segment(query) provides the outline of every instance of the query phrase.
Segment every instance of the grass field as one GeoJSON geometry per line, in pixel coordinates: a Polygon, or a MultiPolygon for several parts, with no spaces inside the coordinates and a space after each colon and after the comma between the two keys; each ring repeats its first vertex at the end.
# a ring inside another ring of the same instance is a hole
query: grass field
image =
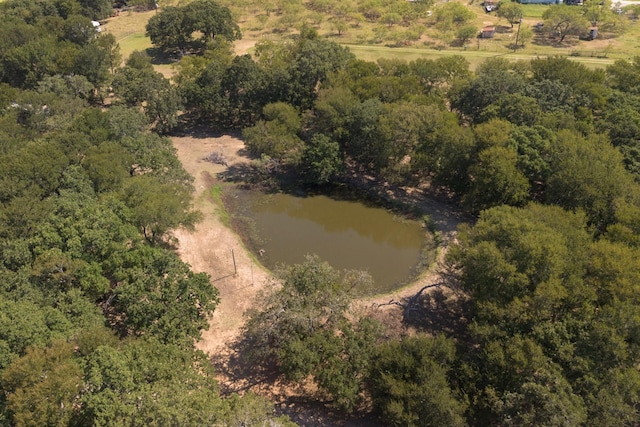
{"type": "MultiPolygon", "coordinates": [[[[486,14],[479,3],[474,3],[469,6],[477,15],[473,23],[479,27],[493,24],[497,29],[495,37],[491,39],[472,39],[465,46],[453,47],[426,24],[422,38],[408,46],[390,47],[388,42],[373,42],[382,29],[388,35],[398,31],[406,31],[405,27],[399,25],[387,28],[366,23],[355,26],[351,25],[338,36],[330,17],[315,22],[315,26],[319,34],[349,47],[358,58],[373,61],[381,57],[397,58],[409,61],[419,58],[436,58],[445,55],[459,54],[465,57],[473,70],[488,57],[500,56],[513,60],[528,60],[549,55],[562,55],[595,68],[605,67],[620,58],[628,59],[640,54],[640,23],[625,18],[625,32],[615,37],[607,35],[593,41],[569,40],[561,45],[550,45],[543,39],[534,38],[515,53],[511,49],[516,36],[517,26],[512,28],[493,14],[486,14]]],[[[144,34],[144,26],[155,11],[142,12],[127,12],[107,20],[104,29],[115,36],[119,43],[122,55],[125,59],[135,50],[145,50],[152,47],[150,41],[144,34]]],[[[295,28],[275,31],[279,17],[275,14],[258,19],[261,11],[255,8],[243,8],[233,7],[233,11],[243,31],[245,40],[285,40],[295,34],[295,28]]],[[[537,23],[548,6],[542,5],[523,5],[525,15],[522,25],[532,27],[537,23]]],[[[173,72],[170,64],[155,65],[159,71],[168,77],[173,72]]]]}
{"type": "Polygon", "coordinates": [[[130,11],[122,13],[118,16],[110,18],[103,24],[103,31],[113,34],[120,45],[120,50],[124,60],[134,51],[143,51],[148,48],[153,47],[148,37],[145,36],[145,25],[149,18],[155,13],[154,11],[142,12],[136,12],[130,11]]]}
{"type": "MultiPolygon", "coordinates": [[[[466,50],[441,50],[414,48],[394,48],[392,49],[381,46],[374,46],[350,45],[349,48],[358,58],[369,61],[374,61],[381,57],[400,59],[410,61],[420,58],[433,59],[444,56],[451,55],[461,55],[468,61],[472,70],[474,69],[488,58],[495,57],[502,57],[514,61],[529,60],[548,55],[544,53],[537,54],[520,52],[515,53],[511,52],[499,53],[490,51],[466,50]]],[[[588,56],[569,56],[569,59],[582,63],[591,68],[604,68],[614,62],[614,58],[600,58],[588,56]]]]}
{"type": "Polygon", "coordinates": [[[522,7],[524,14],[525,18],[541,18],[543,14],[550,6],[538,4],[523,4],[522,7]]]}

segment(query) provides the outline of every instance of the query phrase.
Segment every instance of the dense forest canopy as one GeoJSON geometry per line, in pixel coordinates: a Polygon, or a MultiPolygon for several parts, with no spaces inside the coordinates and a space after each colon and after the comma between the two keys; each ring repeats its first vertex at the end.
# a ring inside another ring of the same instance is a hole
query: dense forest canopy
{"type": "Polygon", "coordinates": [[[0,170],[0,425],[251,425],[291,425],[285,418],[274,418],[270,405],[256,395],[221,397],[207,357],[192,346],[221,298],[207,275],[193,272],[172,250],[172,229],[194,226],[200,215],[192,208],[192,178],[184,171],[166,134],[179,127],[206,126],[222,131],[240,128],[248,149],[260,159],[254,165],[257,174],[287,173],[309,187],[342,181],[347,171],[363,171],[393,185],[438,187],[478,220],[462,228],[447,260],[446,287],[454,292],[442,304],[458,304],[457,320],[451,328],[429,328],[431,312],[415,324],[416,334],[399,339],[385,332],[385,326],[354,308],[349,288],[367,278],[355,272],[338,272],[315,257],[277,273],[278,283],[264,288],[263,304],[251,312],[244,332],[253,362],[274,368],[292,383],[312,378],[326,404],[343,413],[372,410],[386,425],[409,426],[574,426],[636,425],[640,420],[640,289],[640,58],[620,60],[605,70],[593,70],[561,56],[514,63],[498,58],[488,59],[472,73],[464,58],[363,61],[306,26],[289,42],[259,42],[254,55],[234,56],[230,42],[241,36],[227,9],[210,0],[159,11],[146,28],[156,47],[182,55],[172,82],[155,71],[148,55],[136,51],[123,63],[113,35],[97,33],[90,21],[108,16],[111,6],[98,2],[11,0],[0,3],[0,170]]]}

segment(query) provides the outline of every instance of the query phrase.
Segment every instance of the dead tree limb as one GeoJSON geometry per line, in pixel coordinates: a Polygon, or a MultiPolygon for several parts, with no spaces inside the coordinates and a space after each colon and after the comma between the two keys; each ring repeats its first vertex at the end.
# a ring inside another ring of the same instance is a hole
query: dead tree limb
{"type": "Polygon", "coordinates": [[[386,303],[376,304],[374,306],[378,308],[383,306],[396,305],[402,308],[406,312],[412,309],[412,307],[417,301],[425,290],[432,288],[444,286],[444,283],[437,283],[423,286],[418,292],[409,298],[405,299],[404,303],[393,299],[386,303]]]}
{"type": "Polygon", "coordinates": [[[385,303],[374,304],[374,307],[378,308],[380,307],[392,305],[396,305],[400,307],[404,308],[404,304],[401,303],[392,299],[389,302],[385,303]]]}
{"type": "Polygon", "coordinates": [[[440,287],[444,285],[444,283],[437,283],[435,284],[427,285],[423,287],[414,295],[410,298],[409,299],[406,305],[405,310],[409,310],[417,301],[420,297],[424,291],[431,288],[440,287]]]}

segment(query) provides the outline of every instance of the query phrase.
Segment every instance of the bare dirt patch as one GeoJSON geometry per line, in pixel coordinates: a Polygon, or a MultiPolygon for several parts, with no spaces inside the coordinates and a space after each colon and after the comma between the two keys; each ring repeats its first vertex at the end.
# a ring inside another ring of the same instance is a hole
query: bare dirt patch
{"type": "Polygon", "coordinates": [[[194,178],[196,207],[202,212],[203,218],[194,231],[176,230],[173,235],[179,240],[178,252],[182,260],[190,264],[195,272],[206,272],[211,276],[213,284],[220,290],[221,302],[211,320],[209,330],[203,332],[202,339],[196,346],[210,355],[225,351],[225,345],[237,337],[243,321],[243,314],[252,303],[257,292],[267,279],[269,273],[257,263],[243,245],[239,237],[223,223],[218,213],[218,208],[210,197],[210,189],[216,182],[216,175],[225,170],[225,166],[205,161],[204,157],[213,152],[221,152],[229,166],[249,160],[243,155],[244,144],[241,140],[232,136],[184,136],[172,138],[177,153],[184,167],[194,178]]]}
{"type": "Polygon", "coordinates": [[[257,40],[245,38],[244,38],[234,42],[234,50],[237,56],[238,55],[244,55],[248,53],[254,47],[257,42],[257,40]]]}

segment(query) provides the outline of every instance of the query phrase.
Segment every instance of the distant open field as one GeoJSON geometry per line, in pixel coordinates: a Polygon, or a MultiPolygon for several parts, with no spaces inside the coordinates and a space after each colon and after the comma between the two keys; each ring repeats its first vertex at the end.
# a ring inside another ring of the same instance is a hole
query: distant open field
{"type": "Polygon", "coordinates": [[[152,46],[149,38],[145,36],[145,26],[147,21],[156,11],[139,12],[130,11],[123,12],[118,16],[107,19],[103,26],[103,30],[114,35],[119,44],[123,58],[127,58],[134,50],[142,51],[152,46]]]}
{"type": "MultiPolygon", "coordinates": [[[[500,53],[489,51],[485,51],[469,50],[465,51],[455,50],[429,50],[422,48],[395,48],[391,49],[383,46],[364,46],[354,45],[348,47],[358,58],[370,61],[374,61],[381,57],[402,59],[407,61],[411,61],[420,58],[434,59],[448,55],[461,55],[468,61],[472,70],[474,69],[488,58],[499,56],[513,61],[528,60],[534,59],[543,56],[547,55],[543,53],[537,54],[519,52],[515,53],[510,52],[500,53]]],[[[584,64],[592,68],[604,68],[608,65],[613,63],[615,59],[609,58],[570,56],[570,59],[584,64]]]]}
{"type": "MultiPolygon", "coordinates": [[[[477,14],[473,22],[478,28],[488,25],[496,26],[496,36],[491,39],[472,39],[463,46],[453,46],[426,24],[421,26],[422,36],[408,45],[396,47],[388,41],[374,40],[382,33],[388,37],[393,37],[393,31],[407,31],[402,25],[385,28],[367,23],[349,24],[338,36],[333,18],[328,15],[323,18],[314,15],[314,26],[320,35],[347,46],[360,58],[373,61],[381,57],[399,58],[409,61],[419,58],[433,58],[455,54],[464,56],[474,68],[488,57],[500,56],[513,60],[525,60],[548,55],[562,55],[595,68],[605,67],[620,58],[627,59],[640,54],[640,22],[623,17],[624,31],[620,35],[605,34],[593,41],[571,39],[561,45],[552,45],[534,32],[534,37],[515,53],[511,48],[516,36],[517,26],[513,27],[493,14],[486,14],[479,3],[472,3],[468,7],[477,14]]],[[[296,33],[295,25],[284,29],[279,21],[282,17],[273,12],[268,17],[257,7],[242,7],[229,5],[242,28],[245,47],[263,39],[286,40],[296,33]]],[[[134,50],[144,50],[152,47],[150,41],[144,34],[144,25],[156,11],[140,12],[128,11],[107,20],[104,29],[115,36],[119,43],[124,59],[134,50]]],[[[548,6],[542,5],[523,5],[525,16],[521,25],[532,27],[537,23],[548,6]]],[[[171,65],[161,64],[157,68],[166,75],[171,75],[171,65]]],[[[309,22],[305,15],[301,15],[300,22],[309,22]]]]}
{"type": "MultiPolygon", "coordinates": [[[[107,19],[103,24],[103,30],[114,35],[119,44],[121,53],[124,61],[133,51],[143,51],[152,48],[151,40],[145,34],[145,25],[149,18],[156,12],[152,11],[139,12],[127,11],[117,16],[107,19]]],[[[170,77],[174,73],[170,64],[155,64],[155,69],[166,77],[170,77]]]]}

